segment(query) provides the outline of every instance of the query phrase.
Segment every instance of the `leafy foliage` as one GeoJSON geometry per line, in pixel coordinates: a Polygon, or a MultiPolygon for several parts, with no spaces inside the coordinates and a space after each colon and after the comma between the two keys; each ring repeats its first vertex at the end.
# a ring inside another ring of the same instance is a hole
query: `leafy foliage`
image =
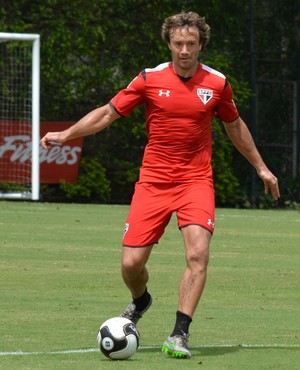
{"type": "Polygon", "coordinates": [[[74,184],[67,183],[64,181],[61,182],[60,187],[62,191],[66,194],[67,199],[75,200],[86,201],[92,200],[100,202],[107,202],[110,198],[110,194],[111,190],[110,185],[110,181],[106,178],[105,174],[105,170],[96,158],[83,158],[80,167],[80,171],[77,182],[74,184]]]}
{"type": "Polygon", "coordinates": [[[237,202],[238,198],[238,194],[237,189],[239,185],[239,181],[238,180],[232,171],[232,146],[228,143],[228,139],[221,127],[219,123],[214,122],[213,127],[213,153],[212,162],[213,170],[215,181],[215,192],[216,202],[217,206],[234,206],[237,202]]]}
{"type": "MultiPolygon", "coordinates": [[[[0,7],[0,29],[5,32],[22,32],[39,33],[41,37],[41,119],[75,121],[91,110],[106,103],[117,91],[126,86],[144,67],[152,67],[170,59],[169,50],[161,41],[160,32],[162,21],[168,16],[184,10],[192,10],[204,15],[212,30],[211,42],[201,57],[203,62],[225,74],[233,87],[235,102],[251,128],[267,163],[284,179],[289,178],[291,163],[291,150],[289,145],[283,156],[275,142],[281,141],[290,145],[292,124],[290,116],[291,106],[282,107],[279,115],[273,107],[283,103],[278,96],[270,101],[270,92],[276,94],[280,89],[268,88],[264,80],[296,80],[299,51],[297,36],[299,26],[299,14],[296,0],[288,3],[283,0],[247,1],[231,0],[227,1],[215,0],[200,3],[195,0],[154,0],[150,2],[143,0],[100,0],[93,2],[86,0],[33,0],[11,0],[0,7]],[[250,47],[252,27],[255,41],[256,80],[261,82],[259,92],[250,90],[252,58],[250,47]],[[255,127],[254,114],[249,111],[251,100],[259,99],[257,114],[259,130],[255,127]],[[251,23],[250,10],[251,2],[254,6],[255,24],[251,23]],[[267,146],[270,137],[274,146],[267,146]]],[[[105,169],[107,178],[111,183],[111,202],[130,202],[134,182],[137,180],[143,149],[147,140],[144,128],[144,109],[138,109],[125,119],[121,119],[103,132],[85,139],[83,158],[96,158],[105,169]]],[[[240,194],[249,194],[253,177],[249,165],[234,152],[230,143],[219,129],[215,129],[214,162],[218,204],[231,205],[235,200],[233,194],[239,178],[240,194]]],[[[285,184],[287,195],[290,184],[285,184]]]]}

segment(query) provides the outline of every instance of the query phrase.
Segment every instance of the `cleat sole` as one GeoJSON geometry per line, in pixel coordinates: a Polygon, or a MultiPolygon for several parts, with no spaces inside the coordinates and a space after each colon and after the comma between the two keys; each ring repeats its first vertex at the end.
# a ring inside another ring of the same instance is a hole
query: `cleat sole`
{"type": "Polygon", "coordinates": [[[189,356],[184,353],[176,351],[173,351],[169,349],[169,348],[164,345],[162,347],[162,352],[163,352],[174,358],[181,359],[186,359],[190,358],[189,356]]]}

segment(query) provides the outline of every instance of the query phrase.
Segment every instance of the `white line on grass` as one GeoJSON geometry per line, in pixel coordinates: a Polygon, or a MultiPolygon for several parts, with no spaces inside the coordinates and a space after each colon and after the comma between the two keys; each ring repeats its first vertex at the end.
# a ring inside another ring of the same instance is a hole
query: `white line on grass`
{"type": "MultiPolygon", "coordinates": [[[[294,349],[300,349],[300,344],[292,344],[288,345],[282,344],[213,344],[209,345],[195,346],[190,347],[190,349],[199,349],[216,348],[214,349],[223,348],[246,348],[250,349],[261,348],[271,348],[294,349]]],[[[93,352],[97,352],[100,350],[97,348],[91,348],[87,349],[65,350],[61,351],[39,352],[24,352],[20,350],[12,352],[0,352],[0,356],[14,356],[35,355],[55,355],[74,354],[89,353],[93,352]]],[[[160,349],[162,346],[140,346],[139,349],[142,350],[147,350],[160,349]]]]}

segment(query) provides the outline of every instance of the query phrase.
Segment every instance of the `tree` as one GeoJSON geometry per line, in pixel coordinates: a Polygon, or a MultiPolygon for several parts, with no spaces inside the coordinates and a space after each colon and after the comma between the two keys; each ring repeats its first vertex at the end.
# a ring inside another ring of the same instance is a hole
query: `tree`
{"type": "MultiPolygon", "coordinates": [[[[101,0],[91,2],[87,0],[67,0],[62,2],[58,0],[11,0],[0,7],[0,26],[3,31],[12,32],[29,32],[41,34],[41,80],[41,115],[43,120],[64,120],[75,121],[92,109],[105,103],[120,89],[126,86],[137,73],[146,67],[152,67],[170,58],[168,47],[162,43],[160,35],[161,25],[165,17],[183,10],[194,10],[205,16],[212,29],[212,37],[209,45],[202,55],[202,62],[225,73],[233,87],[235,100],[243,116],[249,118],[250,79],[249,58],[250,42],[249,25],[250,19],[249,2],[212,0],[202,4],[199,10],[199,1],[193,0],[178,1],[172,0],[154,0],[150,2],[143,0],[101,0]]],[[[147,139],[145,134],[143,108],[132,113],[129,118],[119,120],[103,132],[86,139],[83,156],[92,159],[97,159],[106,170],[106,175],[111,184],[111,202],[128,202],[131,197],[134,182],[137,178],[143,149],[147,139]]],[[[249,193],[250,169],[235,153],[217,122],[214,126],[214,151],[215,155],[214,166],[217,190],[217,204],[232,205],[236,200],[237,176],[240,180],[240,193],[249,193]]],[[[255,3],[266,12],[272,10],[270,21],[284,9],[285,19],[276,22],[276,38],[269,32],[258,27],[256,39],[261,39],[261,47],[275,44],[277,37],[284,35],[292,42],[292,36],[288,34],[287,27],[292,15],[284,1],[280,0],[280,7],[267,0],[255,3]]],[[[259,67],[260,73],[266,73],[262,63],[259,67]]]]}

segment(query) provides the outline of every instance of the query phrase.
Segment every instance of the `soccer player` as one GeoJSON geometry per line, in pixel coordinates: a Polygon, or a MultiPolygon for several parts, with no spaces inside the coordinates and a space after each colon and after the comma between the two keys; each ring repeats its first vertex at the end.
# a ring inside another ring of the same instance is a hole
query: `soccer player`
{"type": "Polygon", "coordinates": [[[206,47],[210,37],[210,29],[204,18],[193,12],[182,12],[166,19],[162,27],[162,37],[171,51],[173,61],[160,64],[154,68],[146,68],[124,89],[114,96],[109,103],[92,111],[67,130],[59,132],[49,132],[40,140],[44,148],[49,149],[53,142],[62,143],[70,139],[95,133],[102,130],[118,118],[128,115],[133,109],[142,104],[146,105],[146,128],[148,136],[148,142],[145,148],[139,179],[135,186],[135,190],[127,220],[123,240],[122,265],[122,277],[130,291],[133,300],[121,315],[130,319],[136,323],[149,308],[153,300],[147,289],[148,275],[146,264],[153,247],[161,238],[173,212],[176,212],[179,227],[185,244],[186,267],[179,285],[179,298],[174,328],[163,345],[162,350],[172,356],[178,358],[190,358],[191,354],[188,348],[189,327],[205,285],[209,255],[209,247],[214,228],[214,188],[211,163],[212,147],[212,120],[215,115],[223,122],[226,132],[234,145],[254,167],[264,184],[265,194],[270,190],[273,197],[277,200],[280,196],[277,178],[271,173],[259,153],[247,126],[240,116],[233,100],[231,86],[223,74],[199,62],[199,54],[206,47]]]}

